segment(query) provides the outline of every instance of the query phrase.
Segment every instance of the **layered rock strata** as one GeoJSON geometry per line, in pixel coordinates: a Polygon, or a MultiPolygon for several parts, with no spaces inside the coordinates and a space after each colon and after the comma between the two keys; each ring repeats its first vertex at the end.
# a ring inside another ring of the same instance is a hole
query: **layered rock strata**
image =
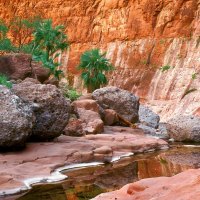
{"type": "Polygon", "coordinates": [[[132,0],[83,0],[79,1],[71,0],[50,0],[46,1],[36,0],[14,0],[10,1],[2,0],[0,3],[0,16],[8,20],[17,15],[25,17],[39,14],[45,18],[52,18],[56,24],[64,24],[71,43],[71,47],[68,53],[64,53],[61,58],[66,75],[72,85],[79,87],[81,83],[76,71],[76,67],[79,61],[80,55],[83,51],[96,47],[100,48],[106,51],[108,57],[116,68],[114,72],[110,74],[109,84],[123,88],[135,93],[145,101],[160,115],[162,121],[171,118],[173,115],[181,112],[185,114],[199,114],[199,78],[200,62],[199,58],[200,50],[200,4],[199,0],[181,0],[177,1],[165,0],[144,0],[140,1],[132,0]],[[163,73],[159,69],[159,68],[167,65],[171,68],[163,73]],[[191,76],[196,74],[194,80],[191,76]],[[189,103],[193,100],[193,104],[189,103]]]}

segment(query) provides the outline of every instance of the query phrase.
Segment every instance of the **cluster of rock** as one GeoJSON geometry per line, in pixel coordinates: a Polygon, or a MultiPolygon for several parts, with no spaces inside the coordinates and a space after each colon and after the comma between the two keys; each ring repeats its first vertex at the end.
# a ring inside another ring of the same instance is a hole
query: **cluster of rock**
{"type": "Polygon", "coordinates": [[[65,135],[70,135],[79,136],[87,134],[91,134],[102,133],[104,125],[115,125],[119,123],[118,115],[122,117],[126,120],[130,122],[134,122],[138,121],[139,98],[127,91],[120,89],[116,87],[106,87],[94,91],[91,95],[83,96],[78,100],[73,102],[72,104],[74,112],[78,117],[74,118],[74,117],[71,118],[65,130],[65,135]]]}
{"type": "Polygon", "coordinates": [[[57,87],[53,85],[49,85],[42,84],[34,79],[28,78],[18,84],[14,84],[11,91],[3,86],[0,87],[0,103],[1,107],[0,112],[0,142],[1,140],[0,147],[5,148],[17,146],[23,146],[28,139],[30,138],[38,140],[46,140],[54,138],[60,136],[68,121],[71,108],[70,100],[65,98],[57,87]]]}
{"type": "Polygon", "coordinates": [[[23,146],[27,140],[35,140],[42,141],[52,139],[61,135],[62,134],[73,136],[81,136],[89,134],[96,134],[104,132],[104,125],[121,125],[121,118],[125,121],[132,123],[138,122],[139,119],[144,126],[154,129],[158,128],[159,121],[159,117],[147,108],[139,105],[139,98],[127,91],[114,87],[107,87],[96,90],[91,95],[83,96],[78,100],[71,103],[70,99],[65,98],[60,90],[56,86],[48,84],[41,84],[37,79],[27,78],[25,80],[15,84],[11,90],[1,86],[0,91],[0,104],[2,108],[0,111],[0,142],[0,148],[7,148],[15,146],[23,146]]]}
{"type": "Polygon", "coordinates": [[[156,136],[162,138],[168,138],[165,126],[160,123],[160,118],[157,114],[152,111],[147,107],[139,104],[139,98],[133,94],[127,91],[120,89],[116,87],[106,87],[94,91],[92,94],[80,97],[79,100],[73,102],[72,105],[75,115],[71,116],[71,117],[67,126],[65,129],[65,135],[74,136],[81,136],[87,134],[91,134],[102,133],[104,125],[112,126],[113,125],[128,125],[135,124],[137,128],[141,128],[145,134],[148,134],[152,136],[156,136]]]}
{"type": "MultiPolygon", "coordinates": [[[[29,55],[21,54],[13,54],[0,57],[0,73],[7,75],[10,80],[14,83],[11,90],[1,86],[0,91],[0,103],[1,107],[0,114],[0,148],[6,148],[20,146],[24,146],[27,140],[48,140],[59,136],[64,133],[65,135],[80,136],[88,134],[96,134],[104,132],[104,125],[119,125],[120,123],[119,117],[131,123],[138,122],[139,116],[139,98],[127,91],[114,87],[108,87],[97,90],[90,95],[85,96],[76,101],[71,104],[70,100],[64,97],[61,91],[56,86],[49,84],[41,84],[46,83],[49,77],[49,72],[40,65],[33,62],[30,66],[31,58],[29,55]]],[[[140,121],[146,121],[147,125],[155,123],[150,118],[143,119],[140,121]]],[[[157,128],[157,124],[152,127],[157,128]]],[[[158,122],[157,117],[155,117],[158,122]]]]}

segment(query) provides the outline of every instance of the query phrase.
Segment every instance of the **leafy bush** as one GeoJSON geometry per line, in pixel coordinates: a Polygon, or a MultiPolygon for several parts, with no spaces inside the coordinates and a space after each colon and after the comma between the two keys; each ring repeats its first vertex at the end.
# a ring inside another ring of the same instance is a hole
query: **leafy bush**
{"type": "Polygon", "coordinates": [[[7,87],[8,88],[12,88],[12,83],[9,81],[8,80],[7,76],[6,76],[2,74],[0,74],[0,85],[3,85],[7,87]]]}
{"type": "Polygon", "coordinates": [[[15,38],[14,39],[13,43],[15,44],[15,52],[18,52],[31,53],[33,34],[33,33],[35,30],[39,25],[39,24],[43,22],[43,20],[40,16],[36,16],[30,17],[25,19],[18,16],[11,19],[9,26],[9,33],[11,38],[15,38]]]}
{"type": "Polygon", "coordinates": [[[81,78],[83,79],[84,83],[84,84],[87,88],[88,92],[91,92],[95,90],[96,89],[100,88],[100,86],[107,84],[107,79],[104,73],[108,71],[110,71],[114,69],[114,68],[111,64],[107,58],[105,58],[105,53],[100,53],[100,50],[98,49],[93,49],[91,50],[86,52],[82,54],[78,68],[78,69],[82,71],[81,78]]]}

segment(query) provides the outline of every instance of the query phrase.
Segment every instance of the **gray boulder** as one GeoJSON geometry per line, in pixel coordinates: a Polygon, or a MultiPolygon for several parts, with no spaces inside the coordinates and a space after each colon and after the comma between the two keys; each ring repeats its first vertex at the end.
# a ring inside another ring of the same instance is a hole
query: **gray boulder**
{"type": "Polygon", "coordinates": [[[200,142],[200,118],[195,116],[183,116],[179,115],[181,116],[177,116],[167,122],[167,130],[171,138],[172,138],[176,141],[187,141],[200,142]]]}
{"type": "Polygon", "coordinates": [[[140,123],[141,123],[145,125],[156,129],[158,128],[160,119],[159,115],[158,115],[151,110],[147,107],[142,105],[140,105],[139,110],[139,119],[140,123]]]}
{"type": "Polygon", "coordinates": [[[116,113],[120,115],[125,119],[133,123],[138,121],[139,100],[139,98],[133,94],[125,90],[120,89],[116,87],[107,87],[99,89],[98,89],[93,92],[92,95],[93,99],[95,99],[102,108],[107,109],[111,109],[115,111],[116,111],[116,113]]]}
{"type": "Polygon", "coordinates": [[[52,139],[61,135],[68,122],[71,109],[70,100],[65,98],[57,87],[53,85],[45,85],[40,83],[33,79],[27,78],[22,82],[13,86],[13,92],[25,101],[34,104],[34,111],[36,118],[36,122],[33,128],[32,133],[32,137],[38,140],[43,140],[52,139]]]}
{"type": "Polygon", "coordinates": [[[0,86],[0,148],[6,148],[24,146],[25,143],[31,134],[31,130],[34,124],[35,118],[32,110],[30,105],[22,101],[19,97],[14,94],[8,89],[2,86],[0,86]]]}

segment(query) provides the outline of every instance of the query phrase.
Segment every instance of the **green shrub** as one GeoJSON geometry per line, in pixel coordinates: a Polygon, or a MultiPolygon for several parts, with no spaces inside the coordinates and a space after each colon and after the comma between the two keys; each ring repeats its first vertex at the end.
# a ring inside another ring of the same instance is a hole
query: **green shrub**
{"type": "Polygon", "coordinates": [[[161,72],[167,71],[172,68],[172,67],[168,65],[164,65],[166,66],[163,66],[160,68],[161,72]]]}
{"type": "Polygon", "coordinates": [[[61,90],[64,96],[68,98],[72,101],[74,101],[78,99],[81,95],[81,94],[77,92],[75,88],[73,88],[67,84],[63,82],[60,82],[59,87],[61,90]]]}
{"type": "Polygon", "coordinates": [[[8,80],[7,76],[6,76],[2,74],[0,74],[0,85],[3,85],[7,87],[8,88],[12,88],[12,83],[8,80]]]}
{"type": "Polygon", "coordinates": [[[65,96],[71,100],[72,101],[74,101],[78,99],[81,95],[82,94],[80,94],[73,88],[70,89],[69,88],[66,94],[65,92],[65,96]]]}
{"type": "Polygon", "coordinates": [[[100,50],[98,49],[93,49],[91,50],[86,52],[82,54],[78,68],[78,69],[82,71],[81,78],[82,78],[84,82],[84,86],[87,87],[88,92],[91,92],[99,88],[103,85],[106,85],[107,83],[107,79],[104,73],[108,71],[110,71],[114,69],[114,68],[111,64],[107,58],[105,58],[105,53],[100,53],[100,50]]]}
{"type": "Polygon", "coordinates": [[[198,79],[197,78],[198,72],[197,74],[196,72],[192,74],[192,80],[198,79]]]}

